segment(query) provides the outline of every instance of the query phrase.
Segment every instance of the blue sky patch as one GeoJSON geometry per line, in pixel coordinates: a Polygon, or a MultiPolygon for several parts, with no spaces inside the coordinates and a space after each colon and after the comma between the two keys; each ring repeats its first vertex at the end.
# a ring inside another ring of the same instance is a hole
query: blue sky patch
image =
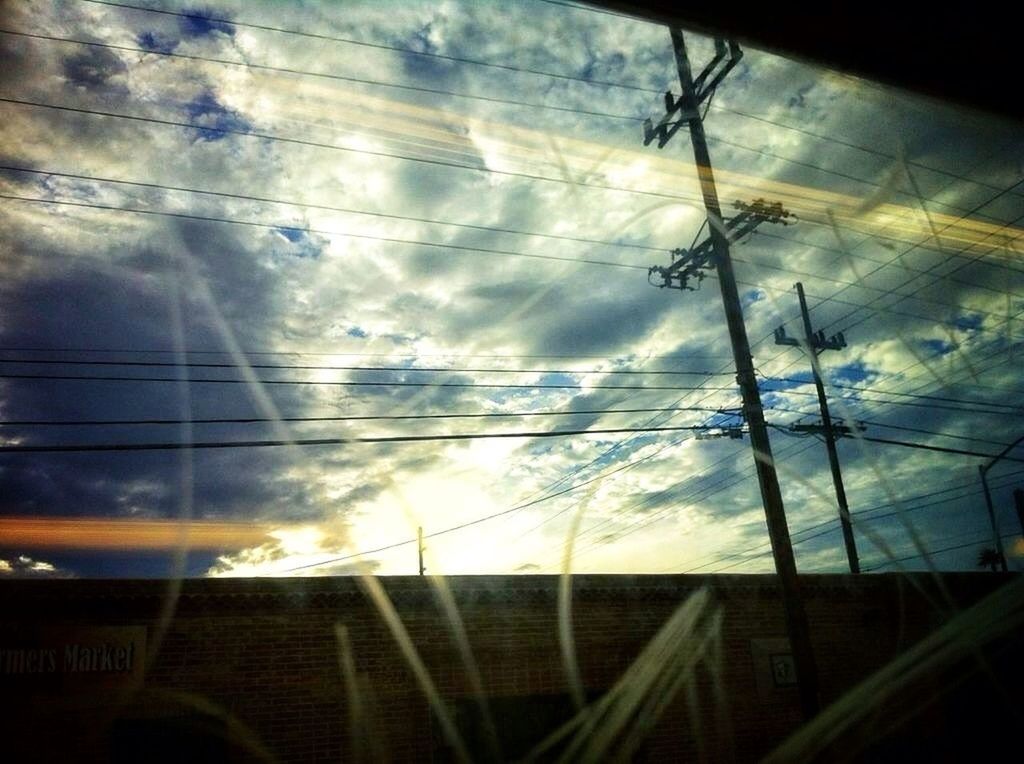
{"type": "Polygon", "coordinates": [[[919,342],[925,350],[934,355],[945,355],[951,352],[955,349],[955,345],[947,341],[938,339],[930,339],[919,342]]]}
{"type": "Polygon", "coordinates": [[[571,385],[575,386],[578,382],[573,376],[566,374],[545,374],[539,379],[539,384],[544,385],[571,385]]]}
{"type": "Polygon", "coordinates": [[[765,380],[761,382],[761,388],[762,392],[779,392],[803,386],[813,383],[813,377],[810,371],[798,372],[787,376],[786,380],[774,379],[765,380]]]}
{"type": "Polygon", "coordinates": [[[616,51],[603,59],[593,56],[589,57],[580,75],[587,81],[596,79],[605,80],[620,76],[626,64],[625,56],[620,52],[616,51]]]}
{"type": "Polygon", "coordinates": [[[984,317],[979,314],[965,314],[957,317],[953,322],[956,327],[963,331],[970,331],[979,329],[982,325],[984,317]]]}
{"type": "Polygon", "coordinates": [[[146,50],[161,53],[171,53],[178,47],[180,40],[155,32],[148,31],[139,34],[136,38],[137,44],[146,50]]]}
{"type": "Polygon", "coordinates": [[[833,369],[831,375],[834,380],[842,382],[860,382],[870,377],[872,373],[868,369],[862,362],[858,361],[840,366],[833,369]]]}
{"type": "Polygon", "coordinates": [[[213,92],[206,90],[184,106],[190,121],[202,126],[195,129],[196,140],[215,141],[223,139],[229,132],[250,132],[252,125],[240,113],[221,104],[213,92]]]}
{"type": "Polygon", "coordinates": [[[742,294],[742,300],[744,307],[751,305],[764,299],[765,293],[758,289],[752,289],[742,294]]]}
{"type": "Polygon", "coordinates": [[[365,330],[358,326],[353,326],[346,330],[346,334],[351,337],[362,339],[366,339],[369,335],[365,330]]]}
{"type": "Polygon", "coordinates": [[[290,242],[296,243],[306,237],[306,232],[298,228],[288,227],[278,227],[274,230],[290,242]]]}
{"type": "Polygon", "coordinates": [[[449,62],[429,55],[419,55],[419,53],[434,54],[439,52],[436,45],[430,40],[430,24],[399,41],[399,46],[409,50],[400,54],[403,67],[408,73],[425,80],[433,80],[435,85],[444,82],[456,68],[453,62],[449,62]]]}

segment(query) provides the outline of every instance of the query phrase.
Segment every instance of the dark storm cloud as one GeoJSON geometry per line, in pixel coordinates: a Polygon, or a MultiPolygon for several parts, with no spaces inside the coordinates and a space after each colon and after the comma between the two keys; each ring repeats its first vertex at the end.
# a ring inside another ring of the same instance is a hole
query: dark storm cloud
{"type": "Polygon", "coordinates": [[[186,37],[192,38],[213,37],[220,35],[234,37],[234,25],[218,20],[231,16],[224,11],[217,11],[204,7],[193,7],[181,9],[182,16],[179,21],[182,33],[186,37]]]}
{"type": "MultiPolygon", "coordinates": [[[[0,336],[6,346],[63,347],[71,345],[87,348],[109,348],[113,337],[124,341],[137,340],[140,347],[160,346],[168,313],[166,298],[159,287],[145,279],[120,278],[91,268],[88,263],[76,262],[72,251],[62,257],[57,253],[38,251],[39,260],[53,265],[45,270],[37,268],[35,274],[14,284],[6,282],[0,286],[0,292],[4,295],[5,321],[0,331],[0,336]]],[[[37,251],[29,245],[22,253],[37,251]]]]}
{"type": "MultiPolygon", "coordinates": [[[[182,245],[194,260],[243,346],[263,347],[278,307],[278,281],[260,262],[266,258],[237,233],[210,225],[182,224],[151,237],[153,244],[126,255],[122,270],[98,270],[79,260],[36,249],[46,244],[28,243],[20,253],[34,263],[33,275],[0,286],[6,313],[0,339],[4,346],[161,349],[172,347],[168,273],[180,270],[182,245]]],[[[176,452],[49,455],[9,458],[0,472],[0,510],[5,514],[143,516],[174,517],[181,511],[181,454],[176,452]]],[[[290,473],[296,455],[281,448],[194,453],[194,515],[243,519],[315,520],[345,504],[324,505],[316,482],[290,473]]],[[[6,419],[52,420],[126,419],[180,416],[179,388],[173,383],[7,380],[0,389],[6,419]]],[[[4,435],[21,435],[33,443],[178,441],[184,434],[176,427],[45,428],[5,429],[4,435]]],[[[190,385],[192,411],[201,416],[226,416],[254,410],[246,385],[190,385]]],[[[220,336],[209,323],[209,310],[199,302],[186,307],[188,347],[221,347],[220,336]]],[[[286,414],[309,409],[311,388],[274,387],[271,394],[286,414]]],[[[6,371],[118,375],[126,372],[118,367],[71,367],[6,364],[6,371]]],[[[269,428],[221,427],[193,431],[193,438],[220,439],[274,437],[269,428]]],[[[133,374],[175,377],[176,370],[136,369],[133,374]]],[[[336,455],[331,461],[338,470],[351,466],[351,459],[336,455]]],[[[373,491],[360,487],[349,492],[356,498],[368,498],[373,491]]],[[[165,362],[175,356],[149,356],[165,362]]]]}
{"type": "Polygon", "coordinates": [[[177,38],[155,31],[146,31],[137,35],[136,40],[139,46],[147,50],[162,53],[171,53],[176,49],[180,42],[177,38]]]}
{"type": "Polygon", "coordinates": [[[125,83],[114,81],[127,72],[127,67],[121,58],[109,49],[89,47],[64,59],[62,66],[65,80],[71,87],[84,90],[109,94],[126,95],[128,91],[125,83]]]}
{"type": "Polygon", "coordinates": [[[432,39],[433,22],[428,22],[405,37],[392,41],[396,46],[413,52],[400,52],[399,57],[403,73],[417,80],[430,82],[432,87],[444,86],[448,87],[463,80],[464,67],[456,63],[428,55],[417,55],[417,53],[439,53],[438,47],[432,39]]]}
{"type": "Polygon", "coordinates": [[[588,301],[540,328],[533,347],[539,353],[561,353],[603,355],[613,354],[651,330],[668,307],[666,302],[654,300],[640,302],[605,296],[588,301]]]}

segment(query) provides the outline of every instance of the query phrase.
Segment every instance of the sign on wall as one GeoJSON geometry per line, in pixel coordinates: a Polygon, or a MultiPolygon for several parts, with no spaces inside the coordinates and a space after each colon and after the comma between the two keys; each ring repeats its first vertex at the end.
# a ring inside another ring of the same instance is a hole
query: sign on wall
{"type": "Polygon", "coordinates": [[[88,691],[106,688],[126,689],[141,686],[146,658],[146,626],[133,626],[53,627],[9,628],[0,631],[0,686],[18,686],[25,689],[50,688],[64,692],[73,692],[77,689],[88,691]]]}

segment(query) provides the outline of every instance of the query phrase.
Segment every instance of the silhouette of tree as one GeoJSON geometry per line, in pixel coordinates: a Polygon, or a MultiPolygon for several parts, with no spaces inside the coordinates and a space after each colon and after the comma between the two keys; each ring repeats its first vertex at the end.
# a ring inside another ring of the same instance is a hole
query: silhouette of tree
{"type": "Polygon", "coordinates": [[[996,549],[989,547],[985,547],[979,551],[976,564],[980,567],[988,567],[993,573],[998,570],[1000,562],[1000,556],[996,549]]]}

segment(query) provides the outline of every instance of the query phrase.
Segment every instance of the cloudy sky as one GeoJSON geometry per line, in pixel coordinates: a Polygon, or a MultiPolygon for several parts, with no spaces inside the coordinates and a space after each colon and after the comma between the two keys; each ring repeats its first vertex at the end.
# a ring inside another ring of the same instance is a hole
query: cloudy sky
{"type": "MultiPolygon", "coordinates": [[[[574,530],[572,570],[590,572],[765,572],[773,569],[748,437],[739,438],[734,368],[714,271],[693,291],[654,289],[646,271],[701,237],[704,215],[685,129],[662,150],[642,146],[642,119],[661,117],[665,88],[678,89],[668,31],[655,25],[549,2],[229,2],[197,6],[145,1],[143,7],[79,0],[11,1],[0,34],[0,576],[324,575],[367,568],[386,575],[417,572],[416,528],[424,528],[427,571],[438,573],[558,572],[574,530]],[[509,436],[438,440],[463,433],[509,436]]],[[[846,565],[824,444],[789,427],[819,418],[807,359],[799,348],[774,344],[773,329],[802,332],[794,283],[804,283],[815,329],[844,333],[848,347],[821,355],[835,417],[865,424],[864,436],[930,448],[844,438],[839,447],[862,565],[874,571],[924,567],[976,569],[979,551],[992,543],[977,467],[1024,433],[1020,354],[1024,353],[1024,134],[1021,127],[748,49],[710,102],[706,125],[722,202],[782,201],[796,225],[764,225],[732,249],[800,570],[841,572],[846,565]]],[[[1022,566],[1011,490],[1024,482],[1023,448],[989,472],[1011,568],[1022,566]]],[[[687,34],[696,70],[714,51],[710,40],[687,34]]]]}

